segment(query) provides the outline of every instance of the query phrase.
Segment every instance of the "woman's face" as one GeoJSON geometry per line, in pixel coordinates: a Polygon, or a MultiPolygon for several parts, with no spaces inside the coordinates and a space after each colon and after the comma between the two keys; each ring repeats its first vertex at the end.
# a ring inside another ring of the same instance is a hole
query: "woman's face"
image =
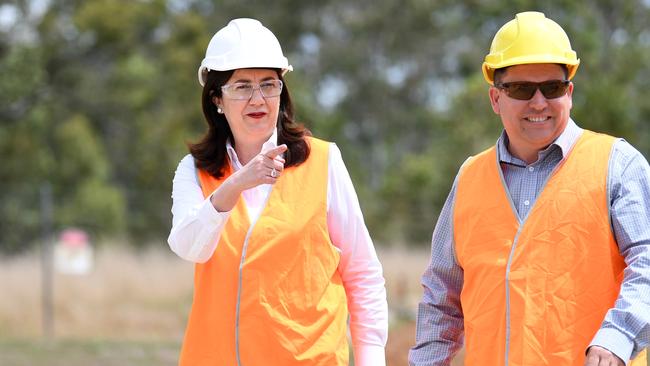
{"type": "Polygon", "coordinates": [[[237,69],[226,83],[226,89],[222,91],[222,98],[214,97],[213,102],[222,109],[235,139],[235,144],[262,144],[269,139],[277,125],[280,102],[280,96],[264,97],[259,88],[260,83],[279,79],[276,71],[268,69],[237,69]],[[252,86],[253,90],[252,96],[247,99],[233,99],[229,97],[228,86],[236,83],[244,83],[252,85],[237,87],[240,89],[252,86]]]}

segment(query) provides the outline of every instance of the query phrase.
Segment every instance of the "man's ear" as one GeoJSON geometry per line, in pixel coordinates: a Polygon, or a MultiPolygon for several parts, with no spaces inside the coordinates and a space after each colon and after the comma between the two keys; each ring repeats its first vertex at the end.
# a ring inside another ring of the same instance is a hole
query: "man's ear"
{"type": "Polygon", "coordinates": [[[499,99],[501,96],[499,89],[493,86],[490,86],[489,91],[489,96],[491,105],[493,110],[495,114],[499,115],[500,113],[499,99]]]}

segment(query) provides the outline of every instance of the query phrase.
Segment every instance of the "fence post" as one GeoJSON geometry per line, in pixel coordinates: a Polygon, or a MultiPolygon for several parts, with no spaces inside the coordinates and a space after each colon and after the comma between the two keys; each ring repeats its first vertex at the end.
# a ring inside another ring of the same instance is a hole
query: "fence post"
{"type": "Polygon", "coordinates": [[[53,256],[52,239],[53,216],[52,189],[49,182],[41,183],[40,192],[41,220],[42,235],[41,256],[41,284],[42,306],[42,327],[43,337],[47,340],[52,339],[54,334],[53,288],[53,256]]]}

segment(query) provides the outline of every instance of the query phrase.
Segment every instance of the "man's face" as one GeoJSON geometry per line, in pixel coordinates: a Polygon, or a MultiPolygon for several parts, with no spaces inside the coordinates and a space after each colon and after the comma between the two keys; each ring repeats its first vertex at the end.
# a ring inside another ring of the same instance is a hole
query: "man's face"
{"type": "MultiPolygon", "coordinates": [[[[509,140],[508,148],[510,153],[530,164],[536,161],[538,152],[550,145],[564,130],[568,122],[572,105],[572,98],[573,84],[569,83],[567,93],[557,98],[547,99],[538,88],[530,100],[515,99],[507,95],[505,90],[495,87],[490,87],[489,94],[492,107],[495,113],[500,115],[503,125],[509,140]]],[[[526,81],[531,82],[541,82],[553,80],[565,80],[565,74],[563,68],[556,64],[525,64],[508,67],[502,75],[500,83],[505,83],[526,81]]]]}

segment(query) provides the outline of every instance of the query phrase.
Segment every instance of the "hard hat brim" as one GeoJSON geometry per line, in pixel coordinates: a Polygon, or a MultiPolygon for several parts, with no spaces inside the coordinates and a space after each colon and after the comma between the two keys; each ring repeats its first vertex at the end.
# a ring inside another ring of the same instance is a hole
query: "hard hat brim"
{"type": "Polygon", "coordinates": [[[283,76],[288,72],[293,70],[292,65],[287,64],[280,66],[270,66],[266,63],[264,66],[257,64],[251,64],[251,66],[238,67],[234,68],[229,68],[227,67],[222,69],[214,67],[210,67],[202,64],[198,70],[198,80],[201,86],[204,87],[207,77],[207,75],[210,70],[217,71],[227,71],[240,69],[251,68],[277,69],[281,69],[281,76],[283,76]]]}
{"type": "Polygon", "coordinates": [[[529,64],[555,64],[566,65],[568,70],[567,80],[570,80],[574,77],[581,61],[578,59],[574,60],[576,61],[563,59],[562,60],[550,58],[546,60],[541,59],[535,56],[533,57],[523,57],[516,59],[512,59],[507,62],[496,64],[491,64],[485,61],[482,65],[482,70],[484,78],[489,85],[494,85],[494,70],[511,66],[529,64]]]}

